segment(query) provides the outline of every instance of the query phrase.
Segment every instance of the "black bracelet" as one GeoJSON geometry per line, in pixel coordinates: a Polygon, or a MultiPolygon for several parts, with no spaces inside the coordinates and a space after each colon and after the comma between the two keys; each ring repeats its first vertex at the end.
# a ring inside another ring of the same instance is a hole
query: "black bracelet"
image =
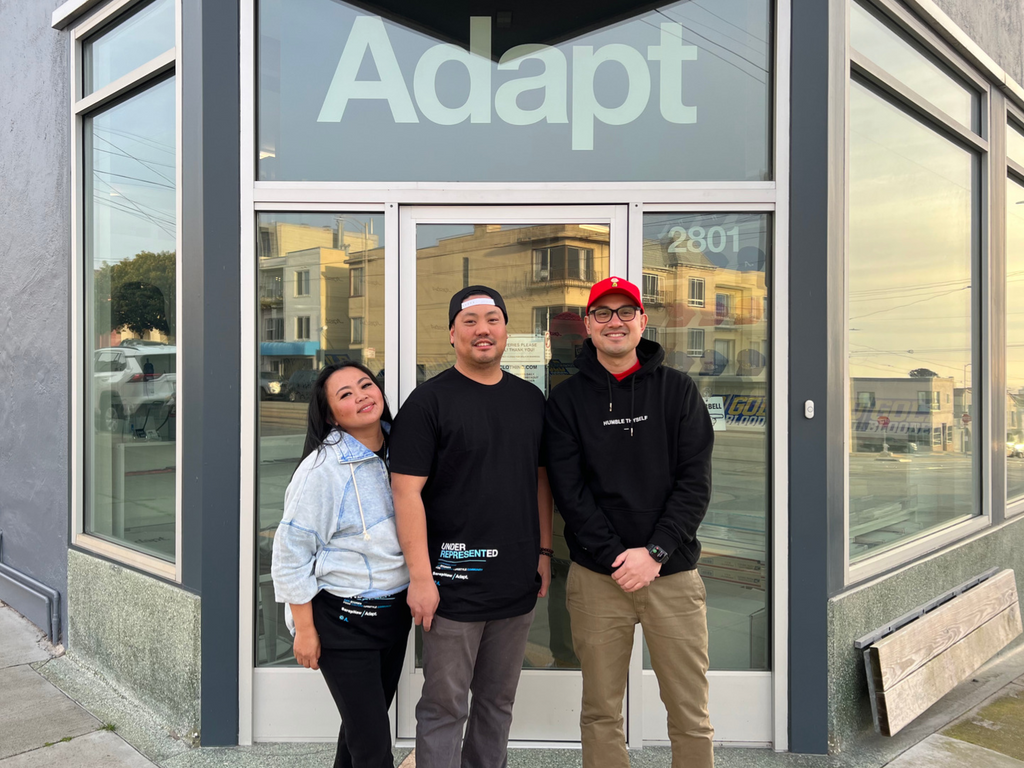
{"type": "Polygon", "coordinates": [[[541,547],[539,551],[540,554],[550,557],[553,557],[554,553],[553,549],[541,547]]]}

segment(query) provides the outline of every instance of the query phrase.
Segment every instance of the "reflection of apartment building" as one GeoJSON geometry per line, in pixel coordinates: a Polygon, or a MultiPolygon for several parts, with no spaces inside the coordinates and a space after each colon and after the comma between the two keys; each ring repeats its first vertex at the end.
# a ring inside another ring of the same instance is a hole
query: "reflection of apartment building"
{"type": "Polygon", "coordinates": [[[261,358],[266,369],[284,378],[299,369],[317,367],[320,363],[348,359],[362,360],[359,350],[365,340],[362,319],[350,316],[350,295],[362,289],[363,272],[349,268],[349,254],[377,246],[378,236],[368,232],[350,232],[340,227],[326,228],[293,223],[276,222],[260,226],[259,295],[259,333],[261,358]]]}
{"type": "Polygon", "coordinates": [[[954,386],[954,378],[936,377],[853,377],[852,382],[851,401],[852,447],[854,451],[879,451],[885,443],[893,451],[964,451],[970,449],[970,393],[954,386]]]}
{"type": "Polygon", "coordinates": [[[656,240],[646,240],[644,244],[644,270],[642,292],[651,326],[657,328],[655,339],[665,348],[667,363],[694,376],[736,377],[764,381],[768,356],[767,309],[767,294],[763,264],[740,265],[741,269],[730,269],[718,266],[703,253],[656,240]]]}

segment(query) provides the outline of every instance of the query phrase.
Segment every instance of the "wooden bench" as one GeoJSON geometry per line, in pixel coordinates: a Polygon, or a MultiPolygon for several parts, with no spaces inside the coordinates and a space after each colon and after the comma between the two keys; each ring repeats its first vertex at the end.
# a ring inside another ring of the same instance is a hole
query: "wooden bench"
{"type": "Polygon", "coordinates": [[[855,642],[855,647],[864,653],[873,718],[876,730],[887,736],[894,735],[959,684],[1022,632],[1020,605],[1013,570],[994,568],[855,642]]]}

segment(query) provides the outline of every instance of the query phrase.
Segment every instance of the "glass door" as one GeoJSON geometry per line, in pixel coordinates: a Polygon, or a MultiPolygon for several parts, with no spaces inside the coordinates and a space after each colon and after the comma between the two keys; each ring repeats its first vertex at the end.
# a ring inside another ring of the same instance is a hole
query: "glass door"
{"type": "MultiPolygon", "coordinates": [[[[610,275],[626,272],[626,206],[543,207],[403,207],[400,218],[401,304],[400,313],[400,391],[403,402],[415,386],[455,364],[454,352],[448,342],[447,311],[450,295],[467,285],[484,284],[501,292],[507,306],[509,339],[502,367],[536,385],[545,394],[575,372],[573,363],[587,334],[582,321],[591,284],[610,275]]],[[[526,650],[516,702],[511,737],[514,741],[578,742],[581,681],[578,661],[573,653],[565,600],[565,583],[569,562],[560,519],[556,514],[552,582],[548,597],[539,600],[526,650]]],[[[398,738],[411,740],[415,735],[415,706],[422,683],[420,630],[416,631],[398,698],[398,738]]]]}
{"type": "MultiPolygon", "coordinates": [[[[666,349],[666,364],[694,378],[714,420],[713,492],[709,510],[697,534],[703,551],[697,567],[706,586],[710,668],[710,710],[716,741],[755,744],[772,742],[771,608],[769,444],[770,302],[771,214],[763,212],[653,210],[646,208],[642,221],[642,297],[649,319],[645,334],[666,349]]],[[[646,643],[643,647],[643,741],[668,742],[667,721],[646,643]]]]}

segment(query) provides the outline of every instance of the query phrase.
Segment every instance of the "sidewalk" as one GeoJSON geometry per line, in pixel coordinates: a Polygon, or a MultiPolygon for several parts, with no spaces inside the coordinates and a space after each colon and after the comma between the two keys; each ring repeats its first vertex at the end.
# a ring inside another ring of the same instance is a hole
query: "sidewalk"
{"type": "MultiPolygon", "coordinates": [[[[288,743],[260,744],[249,747],[193,748],[149,717],[129,699],[52,648],[35,626],[0,602],[0,768],[39,768],[57,766],[87,768],[328,768],[333,762],[333,743],[288,743]]],[[[763,749],[716,748],[717,768],[1024,768],[1024,643],[993,660],[893,739],[870,733],[859,741],[856,748],[832,757],[782,754],[763,749]]],[[[579,749],[514,749],[509,752],[509,768],[579,768],[581,762],[579,749]]],[[[671,762],[668,748],[648,747],[631,754],[632,768],[668,768],[671,762]]],[[[396,766],[415,768],[415,757],[406,749],[395,748],[396,766]]]]}

